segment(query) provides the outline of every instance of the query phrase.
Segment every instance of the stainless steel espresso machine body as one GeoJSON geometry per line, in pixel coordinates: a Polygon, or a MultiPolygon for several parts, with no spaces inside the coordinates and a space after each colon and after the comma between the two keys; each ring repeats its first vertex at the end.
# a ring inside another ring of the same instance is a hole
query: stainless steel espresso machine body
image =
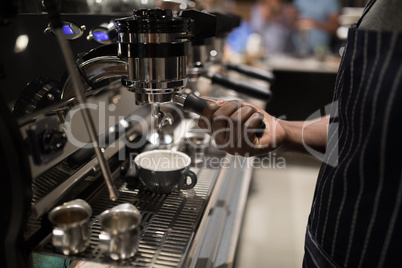
{"type": "Polygon", "coordinates": [[[135,11],[134,16],[116,20],[116,24],[118,32],[118,56],[127,61],[128,71],[127,77],[123,77],[122,82],[130,91],[134,92],[137,105],[138,104],[163,103],[172,101],[172,94],[182,90],[187,83],[187,58],[190,53],[191,43],[190,45],[192,22],[189,18],[178,17],[174,17],[171,10],[154,9],[156,10],[139,10],[135,11]]]}
{"type": "MultiPolygon", "coordinates": [[[[168,10],[136,10],[132,16],[116,20],[117,41],[103,47],[86,36],[97,32],[93,30],[119,16],[62,15],[64,36],[69,37],[72,25],[87,26],[81,36],[68,41],[76,58],[76,70],[83,88],[85,103],[78,103],[71,75],[65,72],[65,64],[55,36],[48,30],[49,24],[47,15],[17,15],[15,23],[0,29],[4,35],[9,34],[11,41],[2,45],[1,72],[5,77],[0,84],[5,100],[1,110],[0,123],[2,127],[1,152],[6,184],[2,190],[3,204],[10,203],[5,220],[7,224],[7,237],[2,237],[2,251],[7,253],[3,267],[30,267],[39,262],[64,260],[72,265],[82,260],[109,265],[131,267],[208,267],[229,266],[233,264],[238,236],[252,170],[249,159],[230,156],[219,150],[197,126],[195,118],[180,115],[181,105],[199,112],[206,103],[191,95],[184,94],[187,78],[188,58],[191,53],[191,41],[208,38],[215,34],[214,15],[190,10],[177,15],[168,10]],[[148,140],[160,125],[163,131],[172,131],[174,139],[165,149],[181,151],[191,156],[191,170],[198,176],[198,183],[190,190],[173,192],[169,194],[156,194],[149,191],[139,182],[132,165],[134,157],[141,152],[159,147],[148,140]],[[106,210],[123,203],[130,203],[137,207],[142,216],[137,254],[127,260],[115,261],[102,251],[99,238],[102,229],[98,216],[106,210]],[[77,198],[85,200],[93,210],[89,220],[91,231],[89,245],[84,252],[69,256],[61,254],[51,245],[52,227],[47,215],[53,208],[77,198]],[[111,200],[91,140],[86,130],[86,122],[79,109],[88,109],[93,121],[99,147],[110,170],[111,180],[117,191],[117,200],[111,200]],[[30,39],[24,50],[16,52],[16,40],[26,34],[30,39]],[[167,120],[160,112],[164,108],[172,117],[171,124],[163,125],[152,123],[156,114],[157,122],[167,120]],[[196,23],[204,19],[205,23],[196,23]]],[[[107,38],[102,33],[99,38],[107,38]]]]}

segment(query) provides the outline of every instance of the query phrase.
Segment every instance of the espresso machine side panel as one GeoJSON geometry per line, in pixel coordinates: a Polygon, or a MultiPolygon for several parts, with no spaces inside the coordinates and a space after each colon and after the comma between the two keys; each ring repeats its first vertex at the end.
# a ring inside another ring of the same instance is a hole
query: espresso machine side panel
{"type": "MultiPolygon", "coordinates": [[[[57,80],[62,80],[66,70],[64,60],[55,35],[51,33],[43,33],[48,26],[49,21],[47,15],[37,14],[21,14],[16,17],[14,21],[8,25],[0,28],[0,33],[2,41],[0,44],[0,64],[3,76],[0,80],[1,93],[4,97],[9,107],[12,108],[20,94],[27,84],[42,75],[46,75],[51,78],[57,80]],[[21,46],[17,44],[22,41],[27,42],[26,46],[21,46]]],[[[86,29],[79,38],[69,41],[74,54],[82,53],[99,46],[99,44],[92,40],[87,40],[87,36],[92,28],[98,27],[103,23],[108,23],[115,18],[115,16],[74,14],[62,14],[62,20],[74,23],[76,25],[81,26],[85,25],[86,29]]]]}

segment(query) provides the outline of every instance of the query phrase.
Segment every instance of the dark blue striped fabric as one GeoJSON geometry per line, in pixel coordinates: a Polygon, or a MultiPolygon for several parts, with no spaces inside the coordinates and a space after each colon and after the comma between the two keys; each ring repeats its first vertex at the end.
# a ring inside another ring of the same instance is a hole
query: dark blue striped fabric
{"type": "Polygon", "coordinates": [[[402,267],[402,34],[397,32],[381,32],[360,30],[353,26],[349,31],[348,44],[338,74],[331,115],[325,159],[319,174],[308,224],[306,236],[304,267],[402,267]],[[324,163],[336,163],[336,165],[329,165],[324,163]]]}

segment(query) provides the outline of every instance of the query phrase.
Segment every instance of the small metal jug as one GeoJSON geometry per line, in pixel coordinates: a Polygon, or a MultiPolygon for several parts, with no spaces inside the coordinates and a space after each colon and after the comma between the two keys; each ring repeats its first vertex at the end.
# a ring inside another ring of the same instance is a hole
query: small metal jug
{"type": "Polygon", "coordinates": [[[109,254],[110,258],[114,260],[126,259],[132,257],[137,251],[139,242],[140,228],[142,217],[138,209],[133,204],[125,203],[120,205],[116,206],[109,210],[104,211],[99,217],[99,222],[101,226],[101,232],[99,235],[101,249],[105,252],[109,254]]]}
{"type": "Polygon", "coordinates": [[[88,203],[81,199],[77,199],[66,203],[55,208],[50,212],[48,217],[54,226],[52,240],[53,245],[56,250],[61,252],[65,255],[72,255],[84,251],[89,244],[90,232],[90,227],[89,220],[92,214],[92,210],[88,203]]]}

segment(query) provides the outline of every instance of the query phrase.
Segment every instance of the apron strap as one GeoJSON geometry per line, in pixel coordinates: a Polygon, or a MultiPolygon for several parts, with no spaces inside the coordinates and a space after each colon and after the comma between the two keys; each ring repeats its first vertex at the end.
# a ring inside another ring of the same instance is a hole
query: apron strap
{"type": "Polygon", "coordinates": [[[356,24],[356,28],[358,28],[361,23],[363,19],[367,14],[370,10],[376,1],[377,0],[370,0],[367,4],[364,10],[362,15],[359,20],[356,24]]]}

